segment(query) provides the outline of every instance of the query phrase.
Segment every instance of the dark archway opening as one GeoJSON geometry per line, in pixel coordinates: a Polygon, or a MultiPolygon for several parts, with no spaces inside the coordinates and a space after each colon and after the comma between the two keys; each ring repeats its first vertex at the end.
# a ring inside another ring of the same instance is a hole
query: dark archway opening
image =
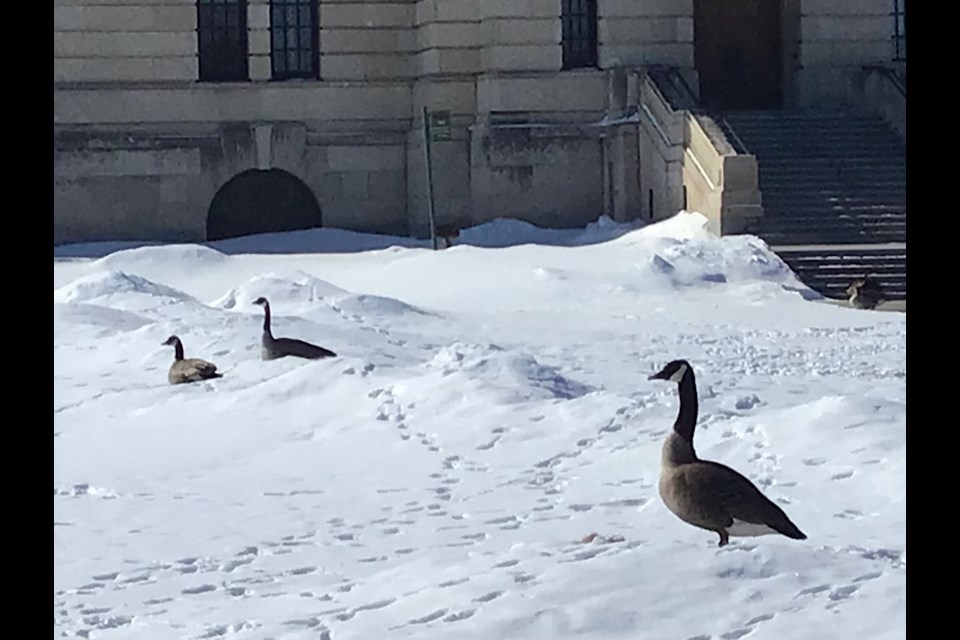
{"type": "Polygon", "coordinates": [[[323,226],[320,206],[310,188],[293,174],[279,169],[251,169],[236,175],[223,185],[214,197],[209,208],[206,228],[208,241],[255,234],[307,229],[323,226]]]}
{"type": "Polygon", "coordinates": [[[701,101],[706,108],[722,110],[755,109],[779,109],[783,103],[782,79],[783,51],[781,0],[694,0],[694,45],[695,65],[700,79],[701,101]]]}

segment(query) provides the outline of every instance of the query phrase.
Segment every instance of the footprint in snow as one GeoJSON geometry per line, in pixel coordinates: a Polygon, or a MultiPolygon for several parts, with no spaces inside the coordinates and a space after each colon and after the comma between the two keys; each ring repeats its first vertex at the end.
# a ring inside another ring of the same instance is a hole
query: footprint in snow
{"type": "Polygon", "coordinates": [[[441,588],[447,588],[458,585],[466,583],[470,581],[470,577],[462,577],[464,578],[454,579],[442,582],[437,585],[441,588]]]}
{"type": "Polygon", "coordinates": [[[510,559],[494,564],[492,568],[504,568],[516,566],[520,561],[515,559],[510,559]]]}
{"type": "Polygon", "coordinates": [[[506,591],[496,590],[483,595],[478,597],[474,599],[475,602],[486,603],[494,600],[504,595],[506,591]]]}
{"type": "Polygon", "coordinates": [[[424,624],[432,622],[446,616],[449,610],[445,608],[443,608],[428,614],[420,618],[412,619],[408,622],[411,624],[424,624]]]}
{"type": "Polygon", "coordinates": [[[861,587],[858,585],[846,585],[834,589],[828,596],[831,601],[838,601],[846,599],[852,596],[861,587]]]}
{"type": "Polygon", "coordinates": [[[182,590],[181,593],[185,595],[196,595],[211,592],[216,590],[218,588],[216,586],[207,584],[197,586],[188,588],[182,590]]]}
{"type": "Polygon", "coordinates": [[[797,598],[804,596],[811,595],[815,595],[823,592],[829,590],[831,585],[827,584],[822,584],[805,588],[799,591],[794,597],[797,598]]]}
{"type": "Polygon", "coordinates": [[[461,621],[467,619],[471,617],[475,614],[475,609],[468,609],[447,615],[443,619],[444,622],[456,622],[461,621]]]}

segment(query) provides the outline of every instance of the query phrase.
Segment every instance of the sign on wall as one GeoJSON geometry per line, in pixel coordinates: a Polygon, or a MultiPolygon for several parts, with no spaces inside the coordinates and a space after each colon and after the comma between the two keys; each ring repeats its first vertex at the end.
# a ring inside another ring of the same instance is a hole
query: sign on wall
{"type": "Polygon", "coordinates": [[[432,141],[448,141],[452,140],[452,136],[450,118],[450,111],[436,111],[429,114],[429,126],[432,141]]]}

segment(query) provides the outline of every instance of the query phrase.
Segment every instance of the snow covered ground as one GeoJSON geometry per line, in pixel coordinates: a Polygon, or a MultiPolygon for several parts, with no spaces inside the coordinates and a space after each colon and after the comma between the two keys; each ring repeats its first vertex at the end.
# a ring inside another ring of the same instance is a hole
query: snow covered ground
{"type": "Polygon", "coordinates": [[[505,220],[463,232],[462,245],[436,253],[413,241],[326,230],[196,245],[69,247],[55,249],[54,272],[54,637],[125,638],[351,639],[408,638],[479,639],[892,639],[905,637],[905,361],[906,315],[853,310],[819,302],[756,237],[709,237],[698,214],[684,214],[641,230],[603,220],[585,231],[547,232],[505,220]],[[646,378],[675,357],[694,365],[701,394],[697,452],[741,470],[779,503],[810,539],[741,538],[718,550],[714,534],[686,526],[665,509],[657,494],[660,448],[678,409],[675,386],[646,378]],[[258,360],[262,311],[250,302],[263,294],[273,303],[275,335],[304,338],[340,353],[333,361],[258,360]],[[182,337],[187,355],[212,360],[226,376],[211,382],[170,387],[165,380],[173,349],[159,345],[170,333],[182,337]],[[623,541],[580,542],[589,532],[623,541]]]}

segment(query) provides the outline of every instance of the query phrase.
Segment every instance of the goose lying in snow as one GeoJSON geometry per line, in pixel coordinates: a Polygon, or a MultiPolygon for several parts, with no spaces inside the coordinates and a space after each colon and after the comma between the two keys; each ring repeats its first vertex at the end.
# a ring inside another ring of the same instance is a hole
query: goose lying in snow
{"type": "Polygon", "coordinates": [[[730,536],[756,536],[779,533],[793,539],[806,539],[806,535],[790,520],[781,508],[764,496],[754,484],[741,474],[722,464],[699,459],[693,447],[693,438],[698,412],[698,400],[694,372],[689,363],[683,360],[676,360],[669,363],[659,372],[649,378],[671,381],[679,384],[679,413],[672,432],[663,444],[659,490],[663,503],[678,517],[688,524],[718,533],[720,547],[727,544],[730,536]]]}
{"type": "Polygon", "coordinates": [[[175,346],[175,359],[168,372],[168,380],[170,384],[180,384],[222,377],[223,374],[216,372],[217,368],[214,364],[198,358],[185,359],[183,346],[179,337],[173,335],[161,344],[165,346],[175,346]]]}
{"type": "Polygon", "coordinates": [[[849,297],[849,302],[851,306],[859,309],[873,309],[885,300],[881,288],[876,282],[866,276],[853,281],[846,290],[846,293],[849,297]]]}
{"type": "Polygon", "coordinates": [[[264,297],[259,297],[252,303],[263,307],[265,312],[261,342],[261,359],[266,360],[271,360],[288,356],[292,356],[310,359],[317,359],[337,356],[334,352],[298,339],[288,338],[276,338],[272,335],[271,326],[271,312],[268,300],[264,297]]]}

